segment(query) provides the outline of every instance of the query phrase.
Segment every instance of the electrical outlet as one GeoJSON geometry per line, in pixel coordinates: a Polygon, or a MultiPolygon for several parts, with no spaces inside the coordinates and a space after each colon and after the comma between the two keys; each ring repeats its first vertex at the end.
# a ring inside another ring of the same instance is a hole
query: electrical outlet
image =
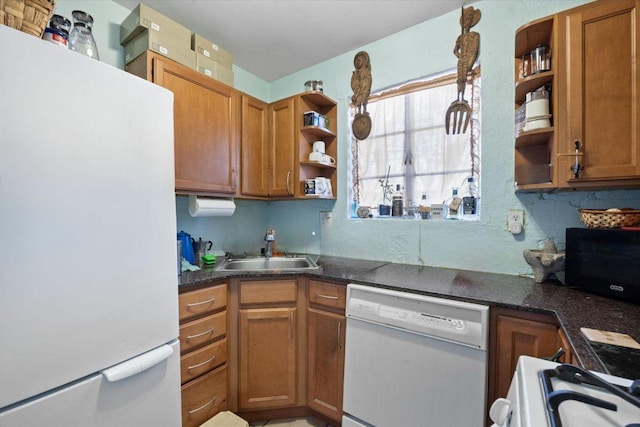
{"type": "Polygon", "coordinates": [[[518,209],[512,209],[508,211],[508,216],[507,227],[508,231],[515,235],[515,234],[519,234],[523,231],[524,223],[524,210],[518,209]]]}
{"type": "Polygon", "coordinates": [[[321,237],[324,236],[329,235],[327,234],[331,231],[332,225],[332,212],[330,211],[321,211],[320,214],[320,227],[321,237]]]}

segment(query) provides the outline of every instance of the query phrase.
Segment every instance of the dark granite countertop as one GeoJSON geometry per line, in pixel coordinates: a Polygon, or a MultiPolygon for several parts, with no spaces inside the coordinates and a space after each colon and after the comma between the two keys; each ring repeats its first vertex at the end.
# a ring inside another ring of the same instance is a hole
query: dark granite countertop
{"type": "Polygon", "coordinates": [[[222,280],[231,277],[279,277],[290,275],[316,276],[324,279],[346,283],[353,282],[484,304],[495,307],[503,307],[556,315],[559,324],[564,330],[581,364],[588,369],[618,375],[617,367],[608,360],[604,364],[598,356],[602,351],[599,347],[590,345],[580,332],[581,327],[625,333],[640,341],[640,306],[634,304],[586,293],[555,283],[536,284],[532,278],[461,270],[335,257],[321,256],[318,262],[322,269],[318,272],[292,273],[262,273],[246,272],[238,273],[220,272],[210,269],[193,272],[183,272],[180,278],[180,290],[192,289],[206,282],[222,280]]]}

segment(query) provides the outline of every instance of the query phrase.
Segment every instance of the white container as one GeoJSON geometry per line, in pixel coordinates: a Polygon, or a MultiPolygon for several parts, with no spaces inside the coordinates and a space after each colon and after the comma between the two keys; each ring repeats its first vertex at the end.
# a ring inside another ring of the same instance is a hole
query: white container
{"type": "Polygon", "coordinates": [[[525,104],[525,118],[527,119],[550,115],[549,114],[549,99],[541,98],[530,101],[525,104]]]}
{"type": "Polygon", "coordinates": [[[322,141],[321,140],[313,142],[312,149],[313,152],[317,152],[320,153],[325,154],[325,141],[322,141]]]}
{"type": "Polygon", "coordinates": [[[533,117],[529,119],[529,118],[525,120],[524,131],[529,131],[543,128],[547,128],[551,126],[550,119],[551,115],[543,115],[541,116],[533,117]]]}

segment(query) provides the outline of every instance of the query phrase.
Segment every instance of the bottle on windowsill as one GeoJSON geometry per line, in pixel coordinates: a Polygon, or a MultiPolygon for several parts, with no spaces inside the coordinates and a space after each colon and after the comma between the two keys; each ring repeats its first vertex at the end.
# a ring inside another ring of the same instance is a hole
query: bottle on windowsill
{"type": "Polygon", "coordinates": [[[430,218],[430,211],[431,209],[427,199],[427,193],[422,193],[421,200],[419,207],[419,210],[421,218],[425,220],[430,218]]]}
{"type": "Polygon", "coordinates": [[[391,212],[392,217],[402,217],[404,208],[403,203],[403,196],[400,184],[398,184],[392,198],[392,214],[391,212]]]}
{"type": "Polygon", "coordinates": [[[473,176],[469,176],[461,194],[462,198],[461,211],[462,209],[462,220],[474,220],[478,218],[478,198],[473,176]]]}
{"type": "Polygon", "coordinates": [[[452,187],[452,196],[448,199],[447,199],[445,203],[448,209],[448,212],[446,218],[448,220],[456,220],[461,219],[461,208],[462,200],[458,194],[458,187],[452,187]]]}

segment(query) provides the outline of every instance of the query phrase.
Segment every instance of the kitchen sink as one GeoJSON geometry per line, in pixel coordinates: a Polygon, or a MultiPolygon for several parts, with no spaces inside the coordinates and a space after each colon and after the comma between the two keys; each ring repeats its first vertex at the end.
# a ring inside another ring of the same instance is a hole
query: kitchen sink
{"type": "Polygon", "coordinates": [[[321,269],[316,263],[307,256],[289,256],[285,257],[265,257],[227,258],[216,267],[215,271],[261,271],[265,272],[272,271],[315,271],[321,269]]]}

